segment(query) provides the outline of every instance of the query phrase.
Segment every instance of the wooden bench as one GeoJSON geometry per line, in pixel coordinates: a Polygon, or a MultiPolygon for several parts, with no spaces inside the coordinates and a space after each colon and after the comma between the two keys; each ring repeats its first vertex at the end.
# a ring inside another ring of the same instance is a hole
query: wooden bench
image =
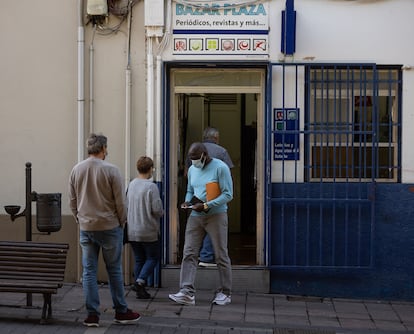
{"type": "Polygon", "coordinates": [[[0,292],[5,292],[26,293],[31,298],[30,294],[35,293],[43,294],[44,301],[42,311],[41,323],[46,323],[52,316],[51,295],[57,293],[58,288],[63,286],[67,254],[69,248],[69,244],[49,243],[43,243],[28,241],[22,242],[4,241],[0,241],[0,292]]]}

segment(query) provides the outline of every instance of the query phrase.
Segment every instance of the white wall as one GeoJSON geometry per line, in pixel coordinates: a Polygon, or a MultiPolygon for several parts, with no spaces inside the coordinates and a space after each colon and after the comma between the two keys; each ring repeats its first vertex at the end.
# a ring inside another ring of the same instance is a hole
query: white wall
{"type": "Polygon", "coordinates": [[[61,192],[66,190],[66,186],[68,170],[73,163],[76,156],[76,47],[76,7],[70,2],[47,0],[38,2],[26,1],[0,2],[0,43],[1,47],[0,62],[0,144],[1,167],[0,184],[0,205],[16,203],[24,206],[25,196],[25,162],[30,161],[33,165],[33,190],[39,192],[61,192]]]}
{"type": "MultiPolygon", "coordinates": [[[[32,161],[32,190],[39,192],[62,192],[62,214],[70,214],[67,204],[67,180],[71,169],[77,160],[77,1],[40,0],[36,1],[23,0],[19,1],[2,1],[0,5],[0,43],[1,47],[0,62],[0,145],[0,213],[4,213],[2,206],[8,204],[25,204],[25,162],[32,161]]],[[[125,22],[118,33],[105,36],[96,33],[94,41],[95,55],[95,101],[94,130],[109,136],[109,160],[124,170],[125,154],[125,80],[127,33],[127,26],[125,22]]],[[[132,112],[131,177],[135,176],[135,164],[137,156],[145,153],[145,134],[146,130],[145,109],[145,52],[143,18],[143,2],[138,2],[133,11],[131,46],[132,96],[132,112]]],[[[85,140],[89,132],[88,118],[89,102],[88,94],[89,80],[89,46],[91,42],[92,28],[90,24],[85,29],[85,140]]],[[[110,19],[107,25],[114,25],[117,21],[110,19]]]]}
{"type": "MultiPolygon", "coordinates": [[[[296,51],[294,59],[301,62],[305,57],[315,57],[314,61],[357,62],[375,62],[379,64],[404,64],[413,62],[413,48],[410,42],[414,29],[414,22],[412,18],[414,7],[414,2],[409,0],[295,0],[295,6],[297,23],[296,28],[296,51]]],[[[280,50],[280,11],[284,9],[285,1],[271,1],[271,11],[276,14],[276,18],[270,22],[272,34],[270,40],[276,42],[271,44],[271,58],[277,61],[280,50]]]]}

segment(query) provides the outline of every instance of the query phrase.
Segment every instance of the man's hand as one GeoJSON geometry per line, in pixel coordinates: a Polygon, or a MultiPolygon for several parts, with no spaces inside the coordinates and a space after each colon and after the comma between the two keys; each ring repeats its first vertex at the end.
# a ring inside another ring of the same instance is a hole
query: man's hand
{"type": "Polygon", "coordinates": [[[202,212],[205,211],[204,208],[204,204],[202,203],[195,203],[197,204],[193,204],[192,209],[198,212],[202,212]]]}
{"type": "Polygon", "coordinates": [[[192,209],[193,207],[192,203],[188,202],[185,202],[181,204],[181,209],[192,209]]]}

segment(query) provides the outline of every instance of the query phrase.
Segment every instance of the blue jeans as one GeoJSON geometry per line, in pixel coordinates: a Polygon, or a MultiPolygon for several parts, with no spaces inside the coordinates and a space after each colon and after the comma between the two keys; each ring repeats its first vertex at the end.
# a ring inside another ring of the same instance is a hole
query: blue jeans
{"type": "Polygon", "coordinates": [[[136,282],[147,284],[148,282],[148,278],[152,275],[157,264],[160,258],[160,241],[159,240],[152,242],[143,242],[129,241],[134,254],[135,263],[134,268],[134,275],[136,282]]]}
{"type": "Polygon", "coordinates": [[[212,242],[210,237],[209,234],[206,234],[203,240],[203,244],[201,249],[200,252],[200,261],[203,262],[210,263],[214,263],[215,261],[214,252],[212,242]]]}
{"type": "Polygon", "coordinates": [[[89,315],[100,315],[99,309],[100,303],[97,280],[98,258],[100,250],[102,248],[102,253],[109,279],[109,284],[110,292],[112,297],[113,307],[117,313],[125,313],[127,310],[127,304],[125,298],[124,285],[122,273],[123,228],[120,226],[111,230],[99,231],[80,231],[80,245],[82,249],[83,281],[83,288],[85,299],[86,309],[89,315]]]}

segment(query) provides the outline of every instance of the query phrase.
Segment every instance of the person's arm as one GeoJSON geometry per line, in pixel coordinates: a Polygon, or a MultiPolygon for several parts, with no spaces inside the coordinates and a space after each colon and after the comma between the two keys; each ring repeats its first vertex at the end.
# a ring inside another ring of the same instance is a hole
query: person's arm
{"type": "Polygon", "coordinates": [[[161,200],[160,196],[159,191],[155,183],[151,190],[150,196],[151,200],[151,212],[153,216],[157,218],[161,218],[162,217],[164,213],[162,200],[161,200]]]}
{"type": "Polygon", "coordinates": [[[234,167],[234,165],[228,152],[225,148],[223,151],[223,152],[221,160],[225,162],[230,169],[234,167]]]}
{"type": "Polygon", "coordinates": [[[191,183],[191,174],[192,176],[191,169],[194,167],[190,167],[188,171],[188,176],[187,189],[185,197],[185,203],[189,203],[193,197],[194,195],[194,189],[191,183]]]}
{"type": "Polygon", "coordinates": [[[74,179],[73,170],[72,172],[69,179],[69,205],[72,213],[77,223],[78,223],[78,219],[77,214],[78,213],[77,208],[77,199],[75,187],[74,183],[74,179]]]}
{"type": "Polygon", "coordinates": [[[119,222],[121,226],[124,226],[127,220],[126,199],[123,183],[122,177],[118,169],[114,169],[112,188],[113,193],[115,202],[115,206],[119,222]]]}
{"type": "Polygon", "coordinates": [[[223,205],[229,202],[233,199],[233,184],[231,175],[230,170],[226,165],[223,165],[218,168],[217,172],[220,189],[221,192],[219,196],[212,200],[207,203],[208,207],[212,207],[219,206],[223,205]]]}

